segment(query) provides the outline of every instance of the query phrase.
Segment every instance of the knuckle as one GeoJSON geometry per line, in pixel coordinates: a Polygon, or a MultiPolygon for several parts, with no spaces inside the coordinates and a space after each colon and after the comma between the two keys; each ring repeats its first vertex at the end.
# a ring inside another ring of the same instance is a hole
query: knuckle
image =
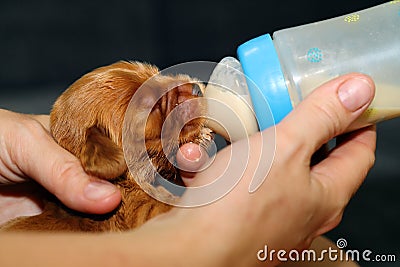
{"type": "Polygon", "coordinates": [[[376,158],[375,155],[374,151],[373,151],[369,148],[368,147],[364,150],[366,151],[363,153],[366,157],[366,164],[367,172],[374,166],[376,158]]]}
{"type": "Polygon", "coordinates": [[[27,153],[31,147],[32,140],[40,140],[43,138],[49,138],[48,134],[44,130],[40,123],[36,121],[31,119],[27,119],[21,116],[16,118],[10,123],[8,128],[4,134],[6,140],[9,147],[10,158],[12,162],[23,162],[25,163],[31,161],[30,154],[31,153],[27,153]]]}
{"type": "Polygon", "coordinates": [[[319,118],[319,121],[322,122],[320,126],[321,131],[324,131],[326,134],[326,136],[332,137],[336,136],[342,132],[343,131],[342,122],[342,117],[335,105],[334,101],[328,101],[328,102],[323,105],[322,105],[318,103],[313,103],[313,108],[315,115],[316,118],[319,118]]]}
{"type": "Polygon", "coordinates": [[[376,158],[375,152],[375,148],[372,148],[370,144],[368,144],[363,140],[355,140],[355,142],[357,142],[360,147],[360,151],[359,153],[365,157],[365,162],[366,172],[367,172],[374,166],[376,158]]]}
{"type": "Polygon", "coordinates": [[[324,183],[315,180],[314,186],[319,187],[316,191],[320,192],[314,196],[313,201],[315,209],[315,214],[319,214],[319,219],[317,219],[321,225],[320,230],[323,231],[319,234],[322,234],[334,228],[341,222],[345,207],[349,203],[344,198],[340,198],[332,196],[331,188],[330,190],[331,185],[328,178],[324,183]]]}
{"type": "Polygon", "coordinates": [[[287,127],[290,125],[284,125],[278,124],[276,132],[276,156],[279,158],[284,159],[284,163],[290,162],[287,160],[291,158],[302,159],[306,159],[309,148],[307,146],[305,142],[302,142],[302,140],[306,140],[307,136],[303,136],[305,132],[301,130],[294,127],[287,127]]]}
{"type": "Polygon", "coordinates": [[[28,120],[28,118],[24,120],[23,123],[26,128],[34,131],[43,131],[43,128],[41,124],[37,121],[33,119],[29,118],[28,120]]]}
{"type": "Polygon", "coordinates": [[[375,163],[375,153],[370,150],[369,149],[366,153],[365,151],[366,161],[364,172],[362,175],[364,177],[365,177],[369,174],[368,173],[374,165],[375,163]]]}
{"type": "Polygon", "coordinates": [[[25,132],[26,132],[26,134],[33,136],[36,138],[50,137],[48,133],[39,122],[33,119],[29,118],[30,119],[25,119],[20,123],[19,128],[25,132]]]}
{"type": "Polygon", "coordinates": [[[376,158],[375,153],[371,151],[369,155],[369,168],[372,168],[375,164],[376,158]]]}
{"type": "Polygon", "coordinates": [[[81,175],[82,170],[80,162],[76,159],[77,160],[73,159],[65,161],[56,161],[53,166],[52,170],[52,174],[50,179],[53,179],[52,183],[56,195],[64,195],[65,191],[68,190],[68,185],[74,178],[82,176],[81,175]]]}
{"type": "Polygon", "coordinates": [[[64,180],[75,176],[79,174],[81,166],[79,162],[76,160],[67,160],[69,161],[57,162],[54,165],[53,171],[54,177],[56,177],[60,180],[64,180]]]}

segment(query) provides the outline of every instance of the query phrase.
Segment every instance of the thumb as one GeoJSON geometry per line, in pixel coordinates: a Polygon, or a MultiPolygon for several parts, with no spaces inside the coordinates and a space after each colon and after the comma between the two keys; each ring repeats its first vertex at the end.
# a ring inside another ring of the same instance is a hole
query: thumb
{"type": "Polygon", "coordinates": [[[115,186],[108,182],[88,175],[83,169],[78,159],[73,155],[58,145],[44,129],[39,123],[32,123],[27,125],[25,131],[21,130],[19,138],[14,138],[15,142],[11,142],[11,146],[9,152],[15,164],[23,174],[35,180],[42,185],[59,199],[67,206],[72,209],[87,213],[94,213],[99,214],[111,211],[121,202],[121,196],[119,190],[115,186]]]}
{"type": "Polygon", "coordinates": [[[326,142],[340,134],[344,133],[351,123],[355,121],[367,108],[373,99],[375,92],[375,88],[374,83],[370,77],[361,74],[354,73],[345,75],[332,80],[324,84],[315,90],[290,113],[277,127],[281,127],[284,132],[300,138],[296,143],[302,144],[302,149],[306,149],[306,155],[310,156],[326,142]]]}

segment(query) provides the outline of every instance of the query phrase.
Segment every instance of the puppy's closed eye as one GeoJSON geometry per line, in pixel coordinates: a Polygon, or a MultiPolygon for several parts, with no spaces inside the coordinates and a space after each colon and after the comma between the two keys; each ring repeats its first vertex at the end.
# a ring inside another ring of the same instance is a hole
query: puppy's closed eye
{"type": "Polygon", "coordinates": [[[197,83],[194,83],[192,86],[192,95],[195,96],[202,97],[203,95],[202,91],[200,87],[197,83]]]}

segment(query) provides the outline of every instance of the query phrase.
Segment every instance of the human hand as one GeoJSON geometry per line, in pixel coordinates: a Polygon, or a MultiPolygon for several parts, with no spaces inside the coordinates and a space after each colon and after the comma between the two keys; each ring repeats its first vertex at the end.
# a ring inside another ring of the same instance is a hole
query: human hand
{"type": "MultiPolygon", "coordinates": [[[[258,167],[258,162],[263,152],[260,148],[272,134],[273,128],[250,137],[250,159],[242,179],[230,193],[215,203],[194,209],[176,209],[172,212],[181,220],[179,224],[180,232],[186,226],[188,236],[186,240],[196,240],[196,251],[212,251],[211,244],[219,253],[212,255],[219,258],[223,266],[251,265],[257,263],[257,252],[266,245],[271,249],[279,250],[302,249],[308,247],[314,238],[332,229],[340,222],[344,210],[350,199],[359,187],[373,164],[376,141],[375,127],[370,127],[339,137],[336,146],[323,161],[311,166],[311,157],[320,147],[331,139],[342,134],[355,119],[362,114],[373,99],[374,85],[370,78],[357,74],[350,74],[335,79],[321,86],[308,97],[276,127],[276,150],[272,166],[266,179],[255,193],[249,194],[248,188],[254,172],[258,167]],[[196,225],[196,232],[191,229],[191,225],[196,225]]],[[[207,169],[194,175],[186,176],[185,183],[190,186],[204,185],[212,181],[227,166],[233,147],[239,151],[248,144],[244,141],[238,141],[218,153],[214,163],[207,169]]],[[[196,170],[204,155],[198,147],[197,153],[192,153],[185,157],[177,156],[178,164],[189,166],[196,170]]],[[[187,151],[181,149],[181,154],[186,155],[187,151]]],[[[195,262],[201,258],[190,258],[195,262]]]]}
{"type": "Polygon", "coordinates": [[[0,223],[21,215],[31,215],[40,213],[40,196],[36,193],[37,187],[31,188],[32,183],[21,186],[16,184],[24,183],[32,179],[41,185],[57,197],[70,208],[89,213],[104,213],[112,210],[119,204],[121,197],[118,189],[112,184],[88,175],[84,171],[78,159],[58,145],[49,134],[49,116],[43,115],[34,116],[15,113],[0,109],[0,186],[0,207],[0,223]],[[13,186],[4,186],[13,184],[13,186]]]}

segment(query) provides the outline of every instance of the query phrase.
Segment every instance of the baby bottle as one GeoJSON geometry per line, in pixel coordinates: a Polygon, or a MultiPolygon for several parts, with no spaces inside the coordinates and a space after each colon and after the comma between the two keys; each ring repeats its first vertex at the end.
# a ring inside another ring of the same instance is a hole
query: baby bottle
{"type": "MultiPolygon", "coordinates": [[[[279,122],[301,101],[313,90],[325,82],[340,75],[352,72],[360,72],[371,76],[376,84],[375,98],[367,110],[348,130],[353,130],[391,118],[400,116],[400,1],[396,0],[351,14],[323,21],[282,30],[273,33],[272,37],[268,34],[257,37],[239,46],[238,51],[239,64],[234,58],[230,58],[227,65],[233,65],[236,70],[243,71],[251,99],[246,101],[254,110],[259,129],[263,130],[279,122]],[[265,107],[267,102],[270,111],[265,107]]],[[[224,75],[218,72],[224,69],[220,67],[215,69],[211,79],[215,83],[219,83],[226,79],[237,80],[238,76],[231,78],[225,70],[224,75]]],[[[215,86],[206,90],[206,96],[216,94],[211,91],[218,90],[215,86]]],[[[255,117],[249,116],[245,120],[255,121],[255,117]]],[[[235,86],[230,93],[235,94],[235,86]]],[[[228,61],[224,59],[222,63],[228,61]]]]}

